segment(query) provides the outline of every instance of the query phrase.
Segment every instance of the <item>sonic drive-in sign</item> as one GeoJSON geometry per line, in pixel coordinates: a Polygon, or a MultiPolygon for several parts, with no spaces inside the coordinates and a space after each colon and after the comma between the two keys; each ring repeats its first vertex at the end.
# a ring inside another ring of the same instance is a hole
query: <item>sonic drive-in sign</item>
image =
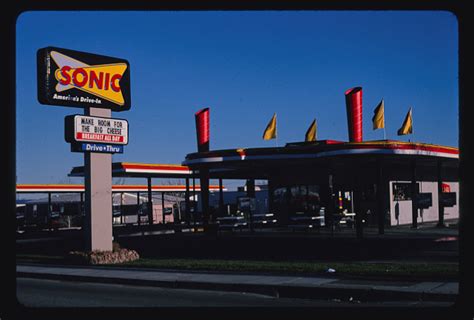
{"type": "Polygon", "coordinates": [[[41,104],[77,107],[90,107],[110,109],[114,111],[124,111],[129,110],[131,105],[130,96],[130,67],[127,60],[54,47],[49,47],[38,50],[37,55],[37,61],[38,99],[41,104]]]}

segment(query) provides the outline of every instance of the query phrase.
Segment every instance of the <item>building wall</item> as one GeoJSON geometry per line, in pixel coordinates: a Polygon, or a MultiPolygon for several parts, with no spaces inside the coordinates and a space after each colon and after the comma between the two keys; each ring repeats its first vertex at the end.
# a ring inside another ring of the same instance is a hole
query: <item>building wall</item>
{"type": "MultiPolygon", "coordinates": [[[[393,184],[401,182],[406,183],[410,183],[410,181],[389,181],[390,213],[390,225],[404,225],[412,223],[412,200],[395,201],[393,193],[393,184]],[[398,203],[398,220],[397,217],[397,209],[396,207],[398,203]]],[[[419,223],[434,221],[438,221],[438,189],[437,182],[416,181],[420,184],[419,188],[419,192],[428,193],[432,193],[432,206],[427,209],[419,209],[418,212],[417,223],[419,223]]],[[[444,220],[455,219],[459,217],[458,202],[459,204],[459,183],[455,182],[444,182],[451,186],[451,192],[456,192],[457,205],[444,208],[444,220]]]]}
{"type": "MultiPolygon", "coordinates": [[[[161,203],[159,204],[153,204],[153,223],[155,224],[162,223],[163,221],[163,216],[161,203]]],[[[174,219],[173,214],[169,214],[171,215],[165,215],[165,223],[170,223],[174,222],[174,219]]],[[[171,208],[173,207],[173,203],[166,201],[165,202],[165,208],[171,208]]]]}

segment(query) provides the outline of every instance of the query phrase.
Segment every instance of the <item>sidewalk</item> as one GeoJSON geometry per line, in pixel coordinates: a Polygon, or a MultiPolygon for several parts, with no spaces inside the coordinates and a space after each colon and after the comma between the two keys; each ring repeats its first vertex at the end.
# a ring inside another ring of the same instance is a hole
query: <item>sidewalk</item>
{"type": "Polygon", "coordinates": [[[362,301],[397,301],[404,300],[445,301],[454,302],[458,292],[458,282],[452,282],[406,281],[343,279],[330,275],[326,277],[311,277],[229,274],[202,272],[189,272],[148,269],[90,266],[55,266],[18,264],[16,268],[17,277],[28,277],[74,281],[95,282],[191,289],[249,292],[271,295],[278,297],[336,299],[362,301]]]}

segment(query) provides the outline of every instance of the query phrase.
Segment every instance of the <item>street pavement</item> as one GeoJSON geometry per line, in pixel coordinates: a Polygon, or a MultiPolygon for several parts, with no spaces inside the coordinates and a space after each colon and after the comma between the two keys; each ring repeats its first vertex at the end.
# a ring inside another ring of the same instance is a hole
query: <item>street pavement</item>
{"type": "Polygon", "coordinates": [[[296,307],[300,308],[313,307],[329,307],[333,308],[348,307],[378,307],[382,306],[395,307],[449,307],[453,303],[441,301],[415,301],[363,302],[353,299],[344,300],[338,299],[314,299],[278,298],[273,296],[242,292],[230,292],[213,290],[181,289],[115,284],[111,284],[28,278],[17,278],[17,300],[23,306],[37,308],[50,307],[54,308],[73,307],[98,307],[102,308],[145,307],[240,307],[277,308],[296,307]]]}
{"type": "Polygon", "coordinates": [[[458,281],[418,281],[414,279],[410,281],[343,279],[333,275],[315,277],[301,276],[285,276],[246,274],[237,274],[202,272],[190,272],[148,269],[110,267],[92,266],[57,266],[17,264],[16,269],[17,278],[30,278],[117,284],[180,289],[211,290],[254,293],[281,298],[316,299],[332,299],[366,301],[426,301],[455,302],[458,292],[458,281]]]}

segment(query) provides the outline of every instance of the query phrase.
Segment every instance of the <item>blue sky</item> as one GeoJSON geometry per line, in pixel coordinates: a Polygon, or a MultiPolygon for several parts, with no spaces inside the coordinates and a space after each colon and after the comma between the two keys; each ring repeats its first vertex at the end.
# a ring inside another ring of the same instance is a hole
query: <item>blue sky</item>
{"type": "MultiPolygon", "coordinates": [[[[288,142],[303,141],[305,132],[314,118],[318,120],[318,139],[348,140],[344,91],[355,86],[363,86],[364,140],[383,139],[383,130],[372,131],[373,108],[384,98],[387,138],[458,146],[458,38],[456,17],[449,12],[435,11],[252,11],[140,12],[27,12],[17,18],[17,75],[17,183],[80,183],[82,179],[66,177],[71,168],[83,164],[83,154],[70,152],[69,144],[64,141],[64,116],[74,114],[83,114],[83,109],[41,105],[37,102],[36,65],[36,51],[48,45],[127,59],[130,63],[132,106],[128,112],[113,112],[113,117],[128,119],[130,128],[129,143],[124,152],[113,156],[113,161],[152,163],[182,163],[186,154],[197,151],[194,120],[194,113],[204,107],[211,107],[211,149],[275,146],[275,141],[262,141],[262,132],[273,114],[277,112],[278,146],[288,142]],[[401,125],[409,107],[413,107],[414,134],[398,137],[395,132],[401,125]]],[[[129,183],[145,183],[138,179],[129,183]]]]}

